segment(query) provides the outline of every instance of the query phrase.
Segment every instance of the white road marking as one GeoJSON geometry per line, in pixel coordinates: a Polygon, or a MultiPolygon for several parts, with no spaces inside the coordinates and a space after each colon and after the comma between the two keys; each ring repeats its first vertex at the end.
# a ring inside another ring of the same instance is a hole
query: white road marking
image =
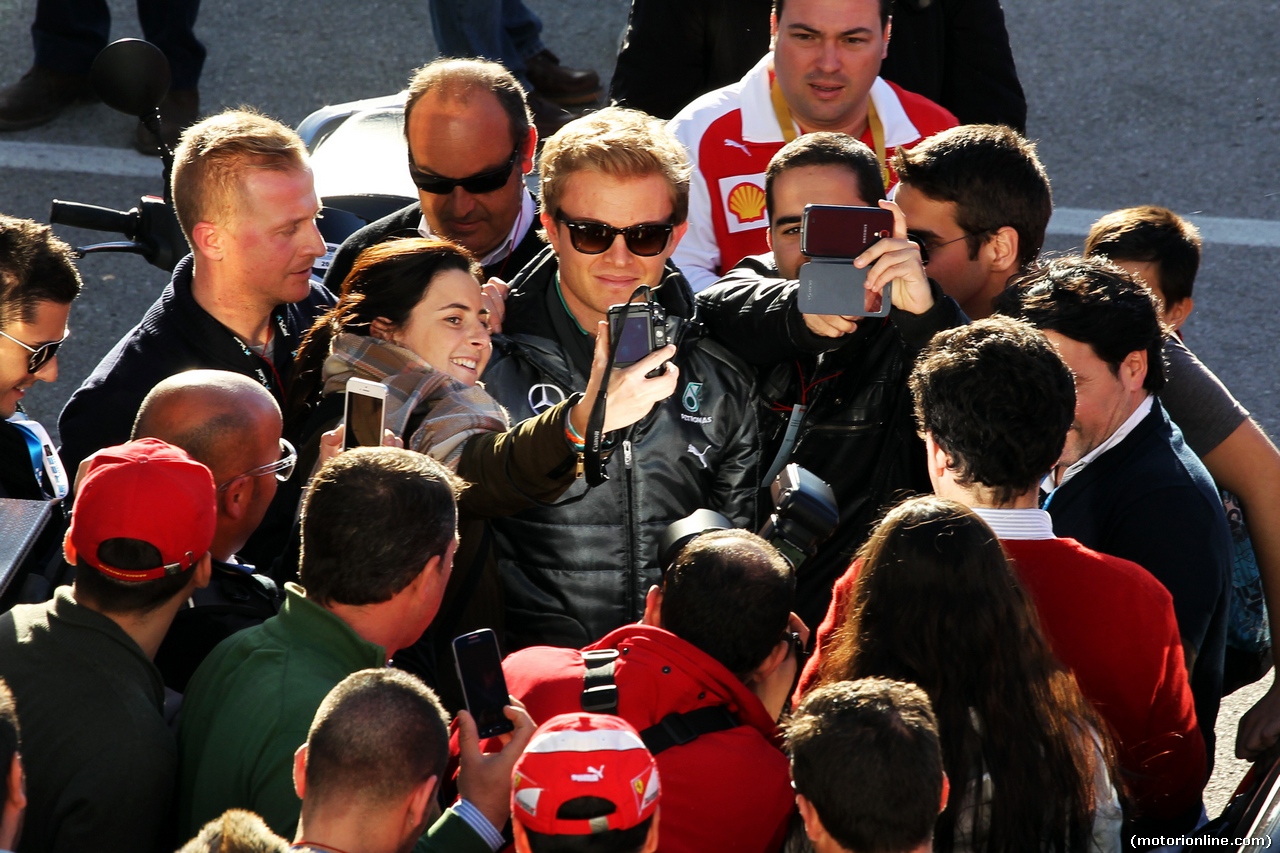
{"type": "MultiPolygon", "coordinates": [[[[1185,216],[1199,228],[1204,242],[1228,245],[1271,248],[1280,247],[1280,222],[1265,220],[1189,215],[1185,216]]],[[[1060,208],[1055,210],[1048,227],[1048,234],[1062,236],[1086,236],[1092,223],[1109,211],[1071,208],[1060,208]]]]}
{"type": "Polygon", "coordinates": [[[0,141],[0,169],[70,172],[123,177],[155,177],[158,183],[161,174],[160,158],[145,156],[131,149],[38,142],[0,141]]]}
{"type": "MultiPolygon", "coordinates": [[[[70,172],[123,177],[160,177],[160,167],[158,158],[144,156],[131,149],[38,142],[0,141],[0,169],[70,172]]],[[[1198,226],[1206,243],[1252,247],[1280,248],[1280,221],[1189,215],[1189,219],[1198,226]]],[[[1060,236],[1085,236],[1090,225],[1107,211],[1073,208],[1057,208],[1048,226],[1048,234],[1060,236]]]]}

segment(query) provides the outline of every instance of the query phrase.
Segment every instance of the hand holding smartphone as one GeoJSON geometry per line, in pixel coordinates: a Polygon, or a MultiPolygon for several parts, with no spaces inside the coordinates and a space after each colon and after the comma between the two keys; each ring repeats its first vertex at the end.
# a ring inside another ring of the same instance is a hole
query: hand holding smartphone
{"type": "Polygon", "coordinates": [[[801,251],[809,259],[799,270],[798,308],[804,314],[881,317],[887,315],[891,304],[889,284],[882,293],[868,292],[864,285],[868,270],[855,267],[851,262],[879,240],[893,235],[894,221],[892,212],[881,208],[831,205],[806,205],[801,224],[801,251]]]}
{"type": "Polygon", "coordinates": [[[501,664],[501,657],[495,633],[490,629],[482,629],[457,637],[452,641],[456,668],[468,711],[474,719],[481,739],[492,737],[513,731],[514,723],[504,715],[504,710],[510,703],[509,696],[501,664]]]}
{"type": "Polygon", "coordinates": [[[388,388],[384,383],[352,378],[347,381],[345,397],[343,451],[358,446],[382,446],[385,416],[385,404],[388,388]]]}

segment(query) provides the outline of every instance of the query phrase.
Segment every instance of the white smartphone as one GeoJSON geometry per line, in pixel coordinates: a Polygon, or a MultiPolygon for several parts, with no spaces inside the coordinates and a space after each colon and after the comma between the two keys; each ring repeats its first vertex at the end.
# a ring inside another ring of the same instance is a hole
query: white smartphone
{"type": "Polygon", "coordinates": [[[361,446],[381,446],[385,425],[385,404],[388,388],[384,383],[365,380],[357,378],[347,380],[343,421],[345,425],[343,450],[361,446]]]}

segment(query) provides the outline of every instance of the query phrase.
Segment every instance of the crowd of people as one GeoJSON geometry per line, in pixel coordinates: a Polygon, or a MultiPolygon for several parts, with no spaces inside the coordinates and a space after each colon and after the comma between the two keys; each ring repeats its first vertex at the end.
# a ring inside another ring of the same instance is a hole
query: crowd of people
{"type": "MultiPolygon", "coordinates": [[[[0,614],[0,849],[26,851],[586,852],[1109,851],[1148,849],[1201,827],[1220,699],[1271,669],[1266,596],[1280,613],[1280,454],[1238,401],[1181,341],[1202,249],[1195,226],[1165,208],[1132,207],[1101,218],[1079,256],[1040,258],[1053,203],[1048,171],[1021,130],[1026,113],[997,3],[972,3],[977,29],[1004,51],[945,57],[929,38],[947,5],[866,0],[777,0],[753,4],[635,0],[609,106],[574,119],[547,105],[597,98],[598,77],[559,66],[523,3],[436,2],[431,14],[442,38],[492,40],[414,71],[405,104],[406,159],[419,199],[350,235],[317,283],[321,208],[305,146],[291,129],[250,109],[225,110],[180,130],[171,178],[175,211],[191,250],[147,314],[101,360],[61,412],[59,450],[19,403],[35,381],[53,381],[81,286],[71,249],[45,226],[0,215],[0,496],[57,505],[0,614]],[[889,307],[886,318],[802,312],[803,220],[810,204],[883,209],[893,227],[847,264],[889,307]],[[769,538],[773,474],[794,463],[828,484],[840,513],[833,533],[807,553],[769,538]],[[491,628],[504,655],[509,733],[483,738],[453,659],[453,638],[491,628]],[[343,393],[353,378],[386,388],[383,445],[347,449],[343,393]],[[677,105],[655,69],[673,56],[654,26],[676,14],[688,18],[679,58],[702,69],[677,105]],[[663,337],[620,367],[611,307],[636,302],[663,337]],[[667,526],[708,509],[721,523],[663,554],[667,526]],[[720,37],[736,14],[761,20],[720,37]],[[918,33],[894,54],[889,36],[918,33]]],[[[1274,688],[1242,719],[1236,753],[1252,758],[1280,738],[1280,693],[1274,688]]]]}

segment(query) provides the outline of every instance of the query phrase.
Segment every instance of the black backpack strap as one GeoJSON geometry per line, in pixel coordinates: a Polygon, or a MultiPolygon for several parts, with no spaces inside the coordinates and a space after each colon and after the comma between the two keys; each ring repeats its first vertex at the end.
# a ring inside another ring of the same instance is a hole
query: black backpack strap
{"type": "Polygon", "coordinates": [[[640,732],[641,737],[651,754],[656,755],[669,748],[686,744],[703,735],[735,728],[741,724],[725,705],[703,707],[689,712],[669,714],[658,723],[640,732]]]}
{"type": "Polygon", "coordinates": [[[615,649],[584,651],[582,656],[585,667],[584,684],[581,699],[582,709],[587,712],[612,714],[616,712],[618,703],[618,693],[615,681],[615,665],[620,653],[615,649]]]}
{"type": "MultiPolygon", "coordinates": [[[[738,727],[742,723],[723,705],[715,705],[683,713],[670,713],[658,723],[640,732],[640,736],[651,753],[655,755],[669,748],[686,744],[703,735],[738,727]]],[[[586,651],[581,654],[585,668],[581,704],[585,712],[615,714],[618,706],[618,691],[615,679],[615,667],[620,654],[616,649],[586,651]]]]}

